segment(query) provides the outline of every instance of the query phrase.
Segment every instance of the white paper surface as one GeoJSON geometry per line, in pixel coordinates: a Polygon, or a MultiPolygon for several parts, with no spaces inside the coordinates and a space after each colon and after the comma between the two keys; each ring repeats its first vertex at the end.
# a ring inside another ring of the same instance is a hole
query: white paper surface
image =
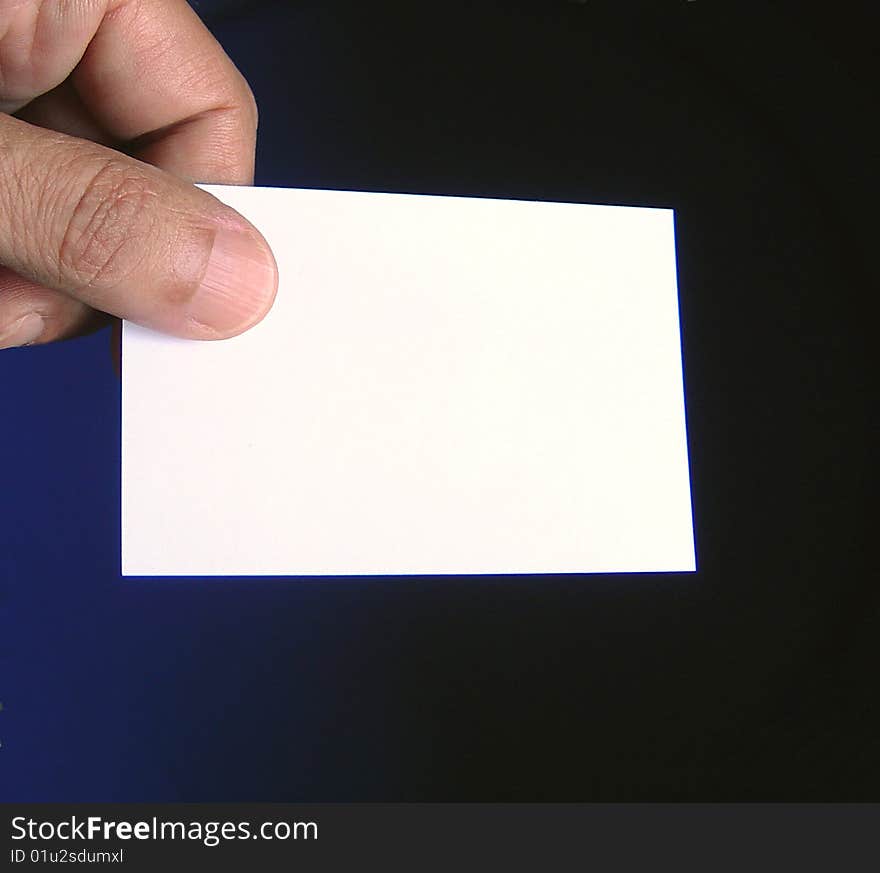
{"type": "Polygon", "coordinates": [[[571,573],[695,570],[681,365],[672,210],[332,191],[207,187],[261,228],[275,253],[281,277],[277,301],[266,321],[236,339],[219,342],[178,341],[126,323],[123,337],[122,570],[124,575],[295,575],[571,573]]]}

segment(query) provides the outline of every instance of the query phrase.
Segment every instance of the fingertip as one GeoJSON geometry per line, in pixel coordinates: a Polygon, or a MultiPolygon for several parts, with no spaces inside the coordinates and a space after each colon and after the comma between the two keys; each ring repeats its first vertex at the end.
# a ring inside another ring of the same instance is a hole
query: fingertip
{"type": "Polygon", "coordinates": [[[45,320],[37,313],[31,312],[18,319],[11,324],[4,328],[0,328],[0,349],[16,348],[31,345],[36,342],[45,330],[45,320]]]}
{"type": "Polygon", "coordinates": [[[273,253],[262,235],[249,225],[237,223],[232,224],[220,223],[215,233],[212,248],[204,274],[195,292],[185,307],[187,319],[199,339],[222,339],[238,335],[261,321],[269,311],[274,301],[278,286],[278,269],[273,253]]]}

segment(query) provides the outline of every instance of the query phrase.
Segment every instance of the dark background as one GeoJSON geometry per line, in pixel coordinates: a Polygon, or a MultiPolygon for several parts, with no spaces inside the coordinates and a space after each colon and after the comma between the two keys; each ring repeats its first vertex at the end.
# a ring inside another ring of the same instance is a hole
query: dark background
{"type": "Polygon", "coordinates": [[[195,4],[250,81],[261,106],[258,184],[515,197],[676,208],[683,344],[699,573],[678,575],[308,580],[119,578],[119,384],[109,363],[107,334],[0,355],[0,513],[0,797],[5,800],[877,800],[880,775],[877,660],[880,603],[871,546],[874,443],[873,266],[876,144],[869,134],[876,85],[867,5],[598,0],[582,4],[540,3],[208,3],[195,4]]]}

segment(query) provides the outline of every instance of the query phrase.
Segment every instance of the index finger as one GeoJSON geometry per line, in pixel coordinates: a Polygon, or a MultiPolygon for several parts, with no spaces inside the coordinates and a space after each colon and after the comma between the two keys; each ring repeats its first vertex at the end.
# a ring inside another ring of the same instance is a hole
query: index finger
{"type": "Polygon", "coordinates": [[[241,183],[252,182],[256,129],[256,108],[250,88],[229,58],[185,0],[0,0],[0,111],[12,112],[69,80],[89,115],[112,139],[126,144],[130,154],[191,181],[241,183]]]}
{"type": "Polygon", "coordinates": [[[192,181],[250,184],[253,180],[257,117],[255,101],[247,83],[227,55],[185,0],[118,0],[109,6],[71,79],[88,111],[113,137],[132,144],[129,150],[134,156],[192,181]]]}
{"type": "Polygon", "coordinates": [[[225,182],[247,184],[253,181],[257,120],[256,104],[247,83],[218,43],[185,0],[125,0],[106,14],[74,73],[73,82],[89,112],[114,137],[134,144],[130,152],[140,159],[195,182],[225,182]]]}

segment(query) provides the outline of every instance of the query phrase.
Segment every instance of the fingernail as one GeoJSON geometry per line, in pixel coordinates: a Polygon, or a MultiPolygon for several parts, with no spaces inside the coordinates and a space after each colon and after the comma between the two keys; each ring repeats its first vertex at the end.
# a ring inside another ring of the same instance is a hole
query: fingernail
{"type": "Polygon", "coordinates": [[[42,317],[36,313],[29,313],[11,324],[6,330],[0,331],[0,349],[19,347],[31,344],[42,334],[45,325],[42,317]]]}
{"type": "Polygon", "coordinates": [[[265,242],[251,232],[221,226],[216,233],[208,265],[200,285],[188,305],[188,314],[191,319],[219,335],[233,335],[256,323],[270,307],[275,294],[277,283],[277,269],[273,255],[265,242]]]}

